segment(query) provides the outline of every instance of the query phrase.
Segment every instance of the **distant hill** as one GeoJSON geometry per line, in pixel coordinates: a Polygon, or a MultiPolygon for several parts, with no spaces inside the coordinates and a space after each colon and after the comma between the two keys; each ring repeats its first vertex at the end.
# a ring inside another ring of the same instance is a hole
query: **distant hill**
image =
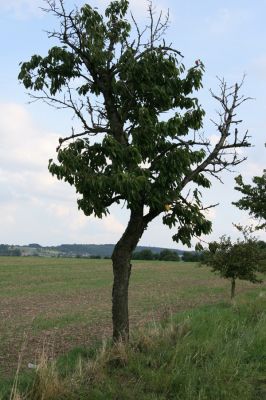
{"type": "MultiPolygon", "coordinates": [[[[95,244],[62,244],[62,245],[50,248],[56,250],[60,252],[68,254],[85,255],[97,255],[103,257],[110,257],[112,254],[114,248],[114,244],[103,244],[99,245],[95,244]]],[[[138,246],[135,251],[140,251],[146,249],[150,249],[153,253],[157,254],[166,248],[155,247],[143,246],[138,246]]],[[[183,254],[183,251],[174,249],[169,250],[175,251],[179,254],[183,254]]]]}
{"type": "MultiPolygon", "coordinates": [[[[28,245],[18,246],[12,246],[20,250],[22,256],[30,256],[57,257],[86,257],[97,256],[102,258],[107,257],[111,257],[114,248],[114,244],[62,244],[58,246],[42,246],[36,243],[32,243],[28,245]]],[[[138,246],[135,251],[150,250],[157,255],[159,253],[166,248],[157,247],[143,246],[138,246]]],[[[180,255],[184,254],[184,251],[176,249],[167,249],[176,252],[180,255]]]]}

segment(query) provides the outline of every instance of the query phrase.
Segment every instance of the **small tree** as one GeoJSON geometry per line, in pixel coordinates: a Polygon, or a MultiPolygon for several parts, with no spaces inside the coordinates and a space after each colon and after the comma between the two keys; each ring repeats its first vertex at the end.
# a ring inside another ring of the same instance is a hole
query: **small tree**
{"type": "Polygon", "coordinates": [[[212,95],[221,105],[220,120],[216,123],[219,139],[214,147],[201,133],[204,111],[194,93],[202,87],[203,64],[199,60],[186,71],[180,52],[166,43],[163,36],[168,25],[168,17],[164,21],[161,14],[155,21],[151,3],[149,9],[150,23],[142,32],[132,15],[130,25],[127,14],[129,4],[127,0],[114,1],[106,8],[104,17],[87,3],[79,10],[67,12],[63,0],[46,0],[48,8],[59,20],[60,28],[48,34],[60,44],[51,48],[46,57],[34,55],[29,62],[22,63],[19,78],[26,88],[40,93],[32,96],[34,101],[41,100],[58,108],[69,108],[82,125],[82,129],[59,139],[57,162],[50,160],[49,169],[52,174],[74,186],[79,196],[78,207],[87,215],[93,214],[100,218],[108,213],[112,204],[126,203],[130,215],[127,228],[115,247],[112,257],[114,279],[112,295],[113,340],[127,340],[129,336],[128,293],[132,254],[144,231],[152,220],[162,214],[163,223],[171,227],[178,227],[173,239],[189,246],[192,238],[211,232],[211,222],[206,219],[199,189],[211,187],[209,176],[219,177],[221,171],[241,162],[235,150],[240,147],[249,146],[247,133],[241,136],[235,127],[241,122],[236,117],[236,110],[246,99],[239,95],[241,84],[228,87],[224,81],[220,82],[220,95],[212,95]],[[187,196],[186,188],[194,185],[193,196],[187,196]],[[97,140],[91,141],[91,136],[97,136],[97,140]]]}
{"type": "Polygon", "coordinates": [[[259,268],[259,263],[260,257],[259,248],[256,240],[252,238],[247,238],[242,241],[238,240],[236,243],[232,243],[230,237],[222,236],[219,242],[213,242],[209,244],[209,251],[205,252],[203,263],[211,267],[213,272],[218,272],[221,277],[231,280],[231,299],[234,299],[235,293],[236,279],[239,279],[249,281],[253,283],[261,283],[262,281],[257,277],[256,273],[259,268]]]}

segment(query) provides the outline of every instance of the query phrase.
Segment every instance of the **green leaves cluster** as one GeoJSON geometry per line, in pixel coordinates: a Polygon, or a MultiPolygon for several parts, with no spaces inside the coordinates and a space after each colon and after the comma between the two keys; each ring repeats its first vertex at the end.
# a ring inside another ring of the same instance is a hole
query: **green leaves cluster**
{"type": "Polygon", "coordinates": [[[257,229],[261,229],[266,228],[266,172],[261,176],[255,176],[253,179],[253,185],[244,184],[242,176],[240,175],[236,178],[235,178],[237,185],[235,189],[241,192],[244,196],[237,202],[233,203],[242,210],[247,210],[251,216],[262,222],[257,226],[257,229]]]}
{"type": "Polygon", "coordinates": [[[22,82],[26,89],[31,89],[35,91],[45,90],[47,89],[51,95],[54,95],[72,79],[79,76],[79,68],[80,60],[75,54],[61,47],[53,47],[48,51],[48,55],[43,58],[38,55],[34,55],[29,62],[22,63],[20,72],[18,77],[22,82]]]}
{"type": "MultiPolygon", "coordinates": [[[[128,5],[128,1],[122,0],[113,2],[106,8],[106,15],[109,19],[105,24],[103,16],[98,13],[97,10],[86,4],[81,8],[80,12],[70,14],[69,22],[63,21],[62,24],[64,32],[60,35],[55,35],[63,43],[61,47],[55,46],[50,49],[46,57],[42,57],[38,55],[33,55],[29,62],[21,63],[21,69],[18,77],[27,89],[31,89],[35,91],[48,89],[51,95],[55,95],[61,91],[73,78],[80,78],[85,66],[89,71],[88,78],[91,74],[97,80],[100,70],[104,71],[108,62],[115,56],[114,51],[114,46],[122,40],[126,40],[130,30],[130,25],[124,18],[128,5]],[[112,44],[107,47],[107,41],[112,44]]],[[[85,83],[78,88],[78,93],[85,95],[90,92],[97,95],[100,94],[98,85],[93,81],[89,84],[85,83]]]]}

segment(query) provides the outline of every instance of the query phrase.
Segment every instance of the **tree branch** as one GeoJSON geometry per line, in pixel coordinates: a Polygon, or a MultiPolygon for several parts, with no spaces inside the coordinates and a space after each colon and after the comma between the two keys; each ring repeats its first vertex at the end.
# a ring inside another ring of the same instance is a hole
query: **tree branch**
{"type": "Polygon", "coordinates": [[[235,110],[245,101],[249,99],[247,98],[239,97],[239,91],[242,87],[243,81],[239,84],[236,83],[234,86],[228,87],[224,80],[220,80],[220,85],[221,95],[217,96],[211,92],[213,97],[220,103],[223,109],[223,113],[221,113],[221,119],[220,124],[215,123],[220,134],[220,138],[218,142],[205,160],[200,164],[186,176],[184,178],[181,184],[181,188],[185,187],[187,183],[192,181],[199,174],[203,172],[210,172],[214,174],[231,166],[237,165],[246,158],[239,159],[236,152],[230,154],[223,150],[245,147],[249,147],[251,145],[248,141],[248,131],[246,131],[243,137],[239,138],[237,127],[234,132],[234,141],[229,144],[228,139],[231,135],[230,130],[233,125],[237,125],[242,121],[238,120],[234,120],[235,110]],[[232,160],[226,160],[222,157],[227,157],[232,155],[232,160]],[[218,166],[219,170],[215,170],[216,166],[218,166]],[[208,168],[210,166],[214,167],[212,169],[208,168]]]}

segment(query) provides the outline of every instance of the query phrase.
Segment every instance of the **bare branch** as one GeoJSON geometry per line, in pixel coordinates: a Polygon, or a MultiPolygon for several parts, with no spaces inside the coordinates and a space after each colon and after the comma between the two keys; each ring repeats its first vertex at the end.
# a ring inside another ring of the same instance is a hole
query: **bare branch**
{"type": "Polygon", "coordinates": [[[211,173],[211,175],[216,177],[216,174],[231,166],[235,166],[245,160],[245,157],[239,158],[235,148],[250,147],[248,132],[247,130],[242,137],[239,137],[239,133],[236,127],[233,134],[231,132],[231,128],[242,122],[241,120],[234,119],[236,113],[236,109],[245,101],[249,99],[239,95],[239,91],[243,84],[243,79],[240,84],[237,83],[233,86],[228,87],[226,81],[219,79],[220,85],[220,95],[216,95],[211,91],[212,96],[219,102],[222,107],[223,111],[219,113],[220,117],[220,123],[214,122],[215,125],[220,135],[220,137],[216,145],[203,162],[200,164],[185,177],[182,182],[181,187],[184,187],[188,182],[192,181],[199,173],[206,172],[211,173]],[[229,149],[234,149],[235,151],[231,153],[227,151],[229,149]],[[232,136],[233,140],[230,143],[229,141],[232,136]]]}
{"type": "Polygon", "coordinates": [[[163,15],[161,10],[156,22],[154,19],[155,12],[155,8],[153,6],[152,0],[148,0],[148,10],[150,21],[148,28],[150,32],[150,38],[148,44],[147,42],[147,47],[153,48],[155,43],[160,41],[164,35],[166,30],[169,26],[169,8],[166,15],[164,21],[162,19],[163,15]]]}

